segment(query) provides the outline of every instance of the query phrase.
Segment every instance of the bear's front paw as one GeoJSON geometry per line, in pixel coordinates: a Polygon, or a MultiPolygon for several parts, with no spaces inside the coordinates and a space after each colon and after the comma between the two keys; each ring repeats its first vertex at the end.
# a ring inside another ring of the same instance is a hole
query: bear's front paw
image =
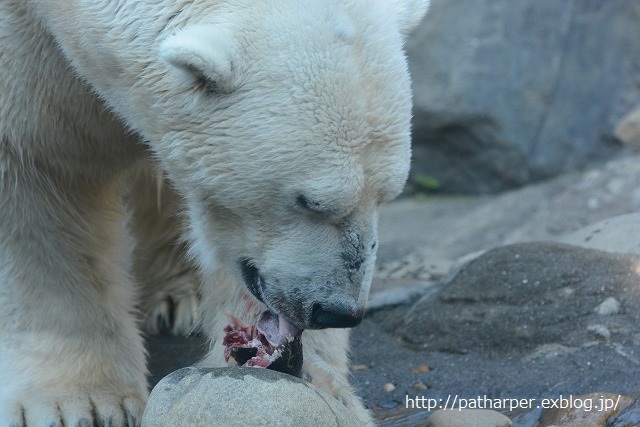
{"type": "Polygon", "coordinates": [[[198,322],[198,308],[199,300],[197,292],[198,284],[198,278],[194,271],[188,271],[169,280],[162,287],[148,297],[143,303],[143,309],[145,313],[145,329],[152,334],[156,334],[167,331],[174,335],[187,335],[195,330],[198,322]]]}
{"type": "Polygon", "coordinates": [[[34,395],[38,397],[27,401],[12,401],[0,402],[0,427],[91,427],[95,426],[106,427],[139,427],[145,404],[145,399],[135,394],[120,395],[100,392],[90,393],[78,392],[46,397],[41,395],[41,391],[34,391],[34,395]]]}

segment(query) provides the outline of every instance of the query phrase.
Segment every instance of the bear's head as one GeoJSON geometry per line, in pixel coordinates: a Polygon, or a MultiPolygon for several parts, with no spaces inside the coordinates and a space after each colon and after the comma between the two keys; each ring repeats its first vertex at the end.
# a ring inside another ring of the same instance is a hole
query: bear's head
{"type": "Polygon", "coordinates": [[[396,0],[347,1],[290,0],[274,1],[220,2],[212,12],[189,22],[161,43],[160,56],[166,65],[164,107],[172,112],[156,151],[168,174],[187,202],[193,248],[205,272],[224,267],[263,304],[299,329],[356,326],[362,317],[371,281],[377,243],[377,213],[381,204],[395,198],[402,190],[409,170],[411,98],[410,83],[403,47],[405,35],[424,15],[428,1],[396,0]]]}

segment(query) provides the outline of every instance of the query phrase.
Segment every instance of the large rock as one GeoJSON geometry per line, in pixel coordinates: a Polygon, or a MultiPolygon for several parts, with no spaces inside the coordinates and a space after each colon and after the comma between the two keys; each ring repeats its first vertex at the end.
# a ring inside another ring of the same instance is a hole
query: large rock
{"type": "Polygon", "coordinates": [[[443,190],[462,192],[494,192],[583,166],[591,159],[610,153],[617,145],[612,143],[615,122],[640,102],[640,90],[637,79],[640,62],[637,42],[640,38],[640,2],[624,0],[569,0],[433,0],[429,15],[407,43],[414,84],[414,172],[437,177],[443,190]]]}
{"type": "MultiPolygon", "coordinates": [[[[607,252],[557,243],[517,243],[492,249],[454,270],[439,283],[428,287],[420,300],[372,311],[352,333],[352,362],[367,367],[353,371],[354,385],[371,408],[392,408],[399,414],[407,414],[413,407],[408,400],[425,396],[443,404],[456,396],[467,399],[505,397],[541,399],[583,394],[599,391],[633,396],[639,391],[640,317],[640,255],[607,252]],[[389,382],[395,386],[391,391],[384,386],[389,382]]],[[[517,427],[538,427],[539,411],[519,418],[517,427]]]]}
{"type": "Polygon", "coordinates": [[[591,343],[615,341],[617,345],[636,347],[636,326],[640,320],[640,297],[635,291],[638,281],[638,256],[604,252],[562,244],[542,242],[510,245],[494,249],[471,261],[437,291],[424,297],[414,305],[397,331],[409,345],[419,349],[462,353],[471,351],[491,355],[507,355],[531,353],[531,357],[552,353],[569,352],[591,343]]]}
{"type": "Polygon", "coordinates": [[[640,400],[636,399],[633,403],[625,408],[613,419],[609,420],[607,427],[631,427],[640,425],[640,400]]]}
{"type": "Polygon", "coordinates": [[[569,427],[605,427],[610,425],[607,421],[623,411],[634,401],[631,397],[608,393],[592,393],[587,395],[571,396],[563,401],[557,401],[557,408],[549,409],[545,410],[538,427],[552,427],[556,426],[569,427]]]}
{"type": "Polygon", "coordinates": [[[154,387],[142,420],[142,427],[177,427],[186,426],[193,427],[226,426],[230,427],[273,426],[291,427],[308,426],[354,427],[362,425],[347,410],[345,406],[329,395],[305,382],[291,376],[265,369],[251,368],[183,368],[167,376],[154,387]]]}

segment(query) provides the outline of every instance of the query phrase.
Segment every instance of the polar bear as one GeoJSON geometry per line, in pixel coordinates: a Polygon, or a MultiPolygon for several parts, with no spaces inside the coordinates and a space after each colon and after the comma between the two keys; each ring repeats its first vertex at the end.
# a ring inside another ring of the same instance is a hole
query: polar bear
{"type": "MultiPolygon", "coordinates": [[[[131,270],[133,245],[123,198],[137,170],[155,167],[179,196],[189,250],[202,276],[200,325],[213,344],[204,366],[224,366],[220,340],[227,312],[253,323],[260,314],[268,311],[281,330],[303,330],[304,370],[311,382],[333,394],[367,423],[372,419],[347,384],[347,330],[362,319],[376,252],[376,226],[378,206],[399,194],[407,177],[410,158],[410,83],[403,48],[404,37],[426,12],[427,0],[211,0],[189,1],[3,0],[0,4],[0,398],[0,426],[138,426],[148,393],[143,343],[137,322],[138,296],[150,293],[133,285],[131,270]]],[[[128,195],[132,205],[157,196],[144,191],[128,195]]],[[[132,234],[153,243],[153,226],[132,234]]]]}

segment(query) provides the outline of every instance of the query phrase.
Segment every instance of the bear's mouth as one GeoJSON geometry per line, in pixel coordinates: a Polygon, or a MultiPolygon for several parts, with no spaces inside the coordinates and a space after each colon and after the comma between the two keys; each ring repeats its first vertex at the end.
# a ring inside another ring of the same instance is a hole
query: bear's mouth
{"type": "Polygon", "coordinates": [[[301,333],[303,329],[296,326],[286,317],[271,308],[264,298],[263,287],[265,282],[258,269],[250,259],[245,258],[240,261],[241,270],[243,279],[247,288],[255,298],[268,308],[259,316],[258,326],[264,331],[268,331],[269,341],[277,345],[282,345],[301,333]]]}
{"type": "Polygon", "coordinates": [[[268,311],[263,313],[255,326],[247,326],[238,318],[228,315],[230,322],[224,329],[225,335],[223,340],[225,361],[231,366],[266,368],[298,377],[302,375],[303,356],[301,336],[302,331],[295,332],[295,336],[288,332],[280,331],[278,317],[268,311]]]}
{"type": "Polygon", "coordinates": [[[245,325],[238,317],[229,315],[230,322],[224,329],[225,335],[223,340],[225,360],[232,365],[231,359],[238,365],[242,366],[267,368],[300,377],[303,360],[301,337],[303,330],[295,326],[284,316],[270,309],[264,299],[263,288],[265,282],[254,263],[248,259],[242,259],[240,265],[243,279],[247,288],[256,299],[267,307],[258,317],[254,326],[245,325]]]}

